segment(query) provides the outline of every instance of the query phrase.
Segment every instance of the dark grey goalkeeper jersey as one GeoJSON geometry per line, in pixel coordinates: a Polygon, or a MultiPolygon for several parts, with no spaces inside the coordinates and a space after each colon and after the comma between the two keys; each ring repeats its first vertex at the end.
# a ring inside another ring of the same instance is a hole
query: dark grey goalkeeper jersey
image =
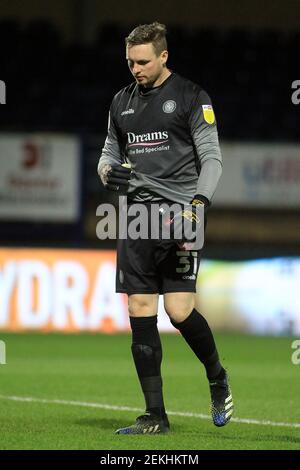
{"type": "Polygon", "coordinates": [[[124,88],[116,94],[111,104],[107,138],[99,161],[98,173],[104,164],[114,165],[120,163],[129,162],[133,169],[127,196],[134,201],[157,201],[165,199],[181,203],[189,203],[195,194],[201,194],[211,200],[222,171],[222,161],[214,113],[209,96],[201,87],[173,72],[160,86],[147,90],[134,83],[124,88]]]}

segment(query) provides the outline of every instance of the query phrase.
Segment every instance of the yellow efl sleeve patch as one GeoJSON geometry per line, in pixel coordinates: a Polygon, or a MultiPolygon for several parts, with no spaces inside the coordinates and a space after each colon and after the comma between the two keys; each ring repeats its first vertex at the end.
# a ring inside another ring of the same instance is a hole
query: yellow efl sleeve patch
{"type": "Polygon", "coordinates": [[[215,121],[215,117],[213,109],[211,105],[202,105],[204,120],[209,124],[213,124],[215,121]]]}

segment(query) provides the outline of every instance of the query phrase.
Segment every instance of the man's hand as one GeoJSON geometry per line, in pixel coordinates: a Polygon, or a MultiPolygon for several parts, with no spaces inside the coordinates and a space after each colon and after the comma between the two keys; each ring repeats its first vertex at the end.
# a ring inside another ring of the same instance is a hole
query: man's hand
{"type": "Polygon", "coordinates": [[[200,225],[201,219],[200,211],[194,206],[191,204],[185,206],[183,210],[176,214],[170,223],[172,236],[174,237],[174,240],[183,241],[187,241],[192,242],[196,239],[197,230],[200,225]]]}
{"type": "Polygon", "coordinates": [[[176,214],[170,222],[172,237],[179,242],[177,242],[180,249],[185,250],[198,249],[195,243],[199,234],[201,223],[204,225],[204,210],[209,205],[209,201],[204,197],[200,195],[196,195],[193,199],[190,204],[186,205],[183,210],[176,214]]]}
{"type": "Polygon", "coordinates": [[[112,169],[111,165],[107,164],[105,164],[98,167],[98,173],[102,182],[102,183],[105,187],[107,184],[107,180],[108,174],[111,170],[112,169]]]}
{"type": "Polygon", "coordinates": [[[103,184],[106,189],[114,191],[121,191],[123,192],[127,190],[129,183],[131,173],[131,169],[130,165],[125,163],[126,164],[112,166],[110,165],[104,165],[100,172],[100,176],[103,184]]]}

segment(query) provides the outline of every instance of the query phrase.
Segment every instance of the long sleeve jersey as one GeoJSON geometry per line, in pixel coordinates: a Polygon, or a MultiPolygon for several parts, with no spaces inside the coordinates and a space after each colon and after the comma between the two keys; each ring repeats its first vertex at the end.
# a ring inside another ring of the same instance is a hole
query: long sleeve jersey
{"type": "Polygon", "coordinates": [[[160,86],[148,90],[135,83],[130,84],[115,95],[111,105],[109,114],[108,133],[99,162],[98,169],[99,174],[102,166],[106,164],[114,165],[126,162],[131,164],[132,172],[127,196],[134,201],[155,201],[166,200],[182,203],[189,203],[195,194],[200,194],[211,200],[222,172],[222,159],[220,150],[216,123],[211,101],[207,93],[198,85],[173,72],[160,86]]]}

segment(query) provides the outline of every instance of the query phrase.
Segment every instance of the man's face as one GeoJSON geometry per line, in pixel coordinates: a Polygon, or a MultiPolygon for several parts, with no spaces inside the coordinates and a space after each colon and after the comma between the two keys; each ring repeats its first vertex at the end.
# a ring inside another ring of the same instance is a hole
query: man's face
{"type": "Polygon", "coordinates": [[[168,51],[163,51],[158,57],[156,54],[152,43],[130,46],[126,48],[126,56],[129,68],[134,77],[139,85],[142,85],[146,87],[151,87],[156,85],[165,70],[164,65],[166,62],[168,55],[168,51]]]}

